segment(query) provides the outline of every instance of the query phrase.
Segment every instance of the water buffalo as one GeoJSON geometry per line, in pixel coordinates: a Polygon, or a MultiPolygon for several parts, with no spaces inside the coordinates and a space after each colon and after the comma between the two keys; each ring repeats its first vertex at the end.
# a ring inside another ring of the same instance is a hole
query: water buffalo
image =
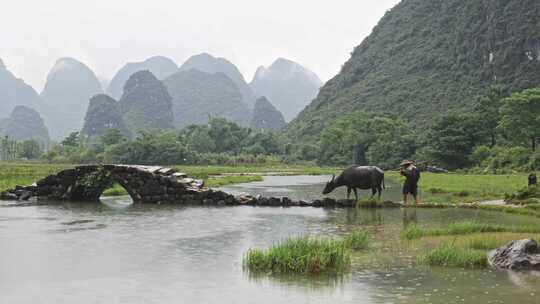
{"type": "Polygon", "coordinates": [[[328,194],[338,187],[347,186],[347,200],[350,196],[351,190],[353,190],[355,195],[356,200],[358,200],[357,188],[362,189],[372,189],[372,197],[378,192],[379,200],[383,189],[385,189],[384,176],[384,171],[377,167],[373,166],[353,166],[344,170],[337,178],[333,176],[331,181],[327,183],[323,191],[323,194],[328,194]]]}

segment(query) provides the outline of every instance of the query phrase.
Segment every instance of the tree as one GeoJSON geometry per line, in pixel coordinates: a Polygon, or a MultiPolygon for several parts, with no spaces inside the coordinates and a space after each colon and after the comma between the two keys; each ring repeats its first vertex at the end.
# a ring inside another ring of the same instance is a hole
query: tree
{"type": "Polygon", "coordinates": [[[338,119],[325,128],[321,136],[320,141],[321,151],[318,159],[318,163],[325,164],[341,165],[353,163],[360,165],[372,164],[388,168],[396,166],[404,158],[413,154],[415,149],[415,145],[412,134],[408,131],[409,127],[404,122],[387,117],[361,112],[355,112],[338,119]]]}
{"type": "Polygon", "coordinates": [[[540,138],[540,88],[526,89],[522,92],[513,94],[510,97],[503,100],[503,104],[500,110],[501,119],[498,125],[499,128],[508,134],[510,139],[518,143],[530,142],[530,146],[533,151],[536,149],[537,138],[540,138]]]}
{"type": "Polygon", "coordinates": [[[479,97],[474,108],[474,113],[478,122],[478,126],[484,135],[489,138],[489,144],[492,149],[497,143],[497,127],[501,117],[500,112],[500,108],[502,105],[502,101],[507,95],[501,86],[493,86],[486,95],[479,97]]]}
{"type": "Polygon", "coordinates": [[[70,147],[75,148],[73,147],[78,147],[80,142],[79,137],[79,132],[73,132],[61,142],[62,145],[66,147],[70,147]]]}
{"type": "Polygon", "coordinates": [[[437,161],[444,166],[450,169],[455,169],[465,167],[469,162],[468,158],[476,144],[482,139],[482,132],[477,128],[475,115],[465,114],[451,113],[437,118],[429,131],[428,131],[426,144],[430,146],[433,159],[437,161]]]}
{"type": "Polygon", "coordinates": [[[29,159],[35,159],[39,158],[42,154],[42,151],[39,143],[35,140],[27,140],[20,143],[19,144],[19,149],[18,153],[19,157],[29,159]]]}
{"type": "Polygon", "coordinates": [[[106,146],[117,144],[121,142],[126,140],[126,138],[120,130],[115,128],[111,128],[113,129],[106,129],[101,137],[101,142],[106,146]]]}

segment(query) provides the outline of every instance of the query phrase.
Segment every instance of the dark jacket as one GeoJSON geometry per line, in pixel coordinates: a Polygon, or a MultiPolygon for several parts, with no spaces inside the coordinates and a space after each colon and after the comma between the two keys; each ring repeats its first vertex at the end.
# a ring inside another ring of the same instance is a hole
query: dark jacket
{"type": "Polygon", "coordinates": [[[411,165],[406,168],[401,170],[401,175],[405,176],[406,180],[405,183],[409,185],[417,185],[419,180],[420,180],[420,173],[419,169],[415,166],[411,165]]]}

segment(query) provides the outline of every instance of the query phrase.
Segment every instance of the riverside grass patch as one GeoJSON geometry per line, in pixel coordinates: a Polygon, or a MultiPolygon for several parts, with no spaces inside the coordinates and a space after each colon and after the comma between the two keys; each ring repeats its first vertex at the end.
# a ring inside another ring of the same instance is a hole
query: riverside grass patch
{"type": "Polygon", "coordinates": [[[432,266],[471,268],[484,268],[488,266],[487,257],[488,252],[504,245],[513,240],[529,238],[539,239],[540,234],[520,233],[477,233],[477,234],[462,236],[445,236],[427,237],[423,240],[423,244],[435,244],[434,248],[430,249],[424,254],[420,255],[417,260],[421,264],[432,266]]]}
{"type": "MultiPolygon", "coordinates": [[[[499,175],[491,174],[478,174],[444,173],[446,174],[423,172],[419,184],[421,202],[438,203],[468,203],[496,199],[502,199],[510,193],[514,193],[527,184],[527,174],[504,174],[499,175]]],[[[395,181],[402,182],[403,178],[397,172],[389,171],[385,175],[395,181]]]]}
{"type": "Polygon", "coordinates": [[[463,235],[478,233],[506,232],[519,233],[540,233],[540,226],[514,226],[483,223],[472,221],[466,221],[462,222],[458,222],[452,223],[445,227],[435,228],[423,228],[415,224],[407,226],[402,233],[402,237],[409,240],[421,238],[427,236],[463,235]]]}
{"type": "Polygon", "coordinates": [[[470,268],[484,268],[488,265],[487,258],[487,252],[484,250],[479,250],[468,248],[463,248],[457,247],[450,243],[440,245],[430,251],[424,255],[420,256],[418,260],[420,263],[432,266],[457,267],[470,268]]]}
{"type": "Polygon", "coordinates": [[[364,231],[356,231],[342,239],[310,238],[306,236],[287,239],[276,244],[265,250],[257,249],[251,249],[245,254],[243,264],[250,271],[256,273],[289,274],[339,274],[348,270],[351,264],[351,251],[366,249],[369,243],[368,233],[364,231]]]}

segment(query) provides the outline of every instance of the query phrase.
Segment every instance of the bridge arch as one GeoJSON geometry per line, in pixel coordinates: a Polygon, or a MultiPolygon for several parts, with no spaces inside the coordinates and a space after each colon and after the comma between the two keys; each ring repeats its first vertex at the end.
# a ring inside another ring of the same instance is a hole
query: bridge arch
{"type": "Polygon", "coordinates": [[[110,165],[85,165],[62,171],[54,175],[49,176],[39,181],[33,186],[27,187],[27,190],[33,191],[34,196],[56,200],[83,201],[98,201],[103,192],[116,182],[126,190],[135,203],[147,203],[168,202],[184,200],[194,196],[202,196],[208,189],[203,188],[203,182],[189,178],[183,173],[171,168],[146,166],[110,165]]]}

